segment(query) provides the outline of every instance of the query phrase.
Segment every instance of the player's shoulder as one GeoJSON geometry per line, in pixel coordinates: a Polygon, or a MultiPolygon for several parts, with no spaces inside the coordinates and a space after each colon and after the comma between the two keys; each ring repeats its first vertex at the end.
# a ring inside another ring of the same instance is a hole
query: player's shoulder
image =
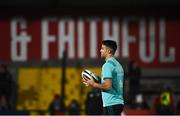
{"type": "Polygon", "coordinates": [[[116,66],[116,62],[113,60],[108,60],[106,63],[106,64],[111,65],[114,67],[116,66]]]}

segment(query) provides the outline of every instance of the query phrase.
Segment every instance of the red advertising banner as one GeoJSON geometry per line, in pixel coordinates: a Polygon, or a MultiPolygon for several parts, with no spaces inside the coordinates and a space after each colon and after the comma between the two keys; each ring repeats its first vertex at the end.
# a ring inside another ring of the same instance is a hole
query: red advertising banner
{"type": "Polygon", "coordinates": [[[139,63],[142,67],[163,68],[180,68],[180,54],[178,54],[180,51],[179,39],[180,37],[180,20],[168,19],[165,17],[128,17],[116,17],[110,18],[106,17],[102,18],[101,17],[85,18],[76,17],[72,18],[68,17],[63,18],[53,17],[47,17],[32,19],[28,19],[21,17],[13,17],[9,19],[0,19],[0,61],[23,61],[38,60],[61,59],[64,50],[67,49],[68,54],[68,58],[72,59],[75,58],[100,58],[100,53],[101,41],[105,39],[111,39],[117,41],[118,45],[118,49],[116,55],[119,58],[129,58],[134,60],[139,63]]]}

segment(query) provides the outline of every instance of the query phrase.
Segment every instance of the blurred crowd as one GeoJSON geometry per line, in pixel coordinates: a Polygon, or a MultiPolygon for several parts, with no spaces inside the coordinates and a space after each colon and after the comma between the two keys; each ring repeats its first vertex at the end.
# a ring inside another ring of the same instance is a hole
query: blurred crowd
{"type": "Polygon", "coordinates": [[[0,111],[8,111],[12,109],[11,104],[12,106],[11,102],[12,92],[13,87],[12,89],[13,83],[12,76],[7,69],[7,66],[2,64],[0,66],[0,111]]]}
{"type": "Polygon", "coordinates": [[[131,60],[129,60],[128,67],[128,72],[127,76],[129,77],[129,87],[130,89],[128,93],[129,93],[129,95],[127,99],[127,104],[130,108],[135,109],[142,109],[153,110],[155,114],[160,115],[170,115],[179,114],[180,112],[180,102],[176,104],[175,97],[173,92],[171,88],[167,84],[167,87],[164,87],[164,88],[154,99],[152,104],[148,104],[147,100],[143,94],[140,90],[140,77],[142,76],[141,73],[141,69],[135,61],[131,60]]]}
{"type": "MultiPolygon", "coordinates": [[[[160,115],[165,114],[167,115],[180,114],[180,102],[177,102],[176,97],[170,87],[168,87],[163,90],[158,94],[156,96],[153,101],[153,102],[148,104],[147,99],[143,93],[141,93],[140,88],[140,80],[141,79],[137,78],[141,76],[141,69],[136,62],[132,61],[130,61],[128,65],[128,76],[132,78],[129,79],[129,89],[128,96],[125,96],[126,101],[125,102],[125,108],[127,107],[133,109],[142,109],[153,110],[156,114],[160,115]]],[[[12,76],[8,70],[7,66],[2,64],[0,66],[0,112],[8,111],[12,111],[13,110],[12,105],[12,98],[13,84],[14,82],[12,76]]],[[[72,100],[70,104],[66,107],[63,101],[64,99],[59,94],[55,94],[53,99],[49,105],[48,111],[52,114],[61,114],[78,115],[82,113],[81,104],[76,100],[72,100]]],[[[87,95],[85,103],[85,108],[84,113],[88,115],[99,115],[103,114],[102,100],[101,97],[101,90],[96,89],[92,89],[87,95]]]]}

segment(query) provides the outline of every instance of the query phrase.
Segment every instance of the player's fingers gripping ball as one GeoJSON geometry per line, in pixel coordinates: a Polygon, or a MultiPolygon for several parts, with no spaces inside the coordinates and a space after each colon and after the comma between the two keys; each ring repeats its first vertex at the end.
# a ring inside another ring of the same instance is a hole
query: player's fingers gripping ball
{"type": "Polygon", "coordinates": [[[99,82],[99,79],[97,75],[89,70],[85,69],[86,70],[83,70],[81,74],[82,76],[83,84],[85,84],[85,86],[89,86],[88,83],[85,82],[91,79],[92,79],[96,82],[99,82]]]}

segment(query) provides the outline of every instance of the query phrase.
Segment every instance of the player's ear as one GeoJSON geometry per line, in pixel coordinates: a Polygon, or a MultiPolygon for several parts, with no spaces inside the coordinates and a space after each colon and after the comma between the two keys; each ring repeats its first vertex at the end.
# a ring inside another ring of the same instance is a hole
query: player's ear
{"type": "Polygon", "coordinates": [[[107,49],[108,53],[111,53],[111,50],[109,49],[107,49]]]}

